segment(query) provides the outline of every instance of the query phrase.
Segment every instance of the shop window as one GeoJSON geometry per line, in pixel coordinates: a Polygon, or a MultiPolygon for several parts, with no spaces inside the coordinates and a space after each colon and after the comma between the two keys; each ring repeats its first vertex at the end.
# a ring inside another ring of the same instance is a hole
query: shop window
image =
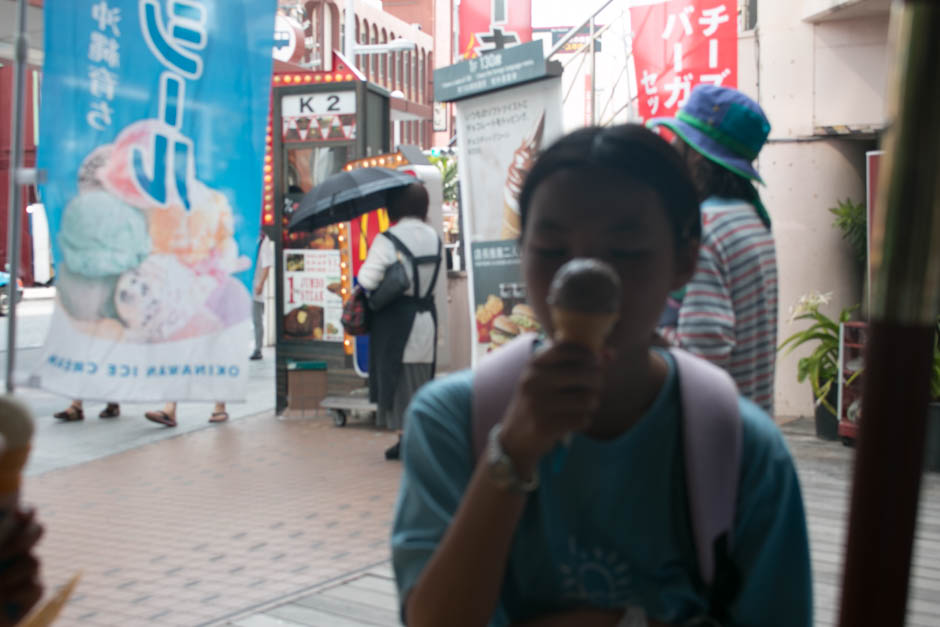
{"type": "Polygon", "coordinates": [[[411,74],[410,77],[413,85],[412,98],[415,101],[419,101],[419,77],[418,79],[419,74],[418,70],[419,66],[419,57],[418,52],[416,49],[412,55],[412,62],[410,70],[411,74]]]}
{"type": "MultiPolygon", "coordinates": [[[[374,81],[378,83],[378,79],[379,55],[371,54],[367,56],[370,59],[369,64],[371,68],[371,75],[374,81]]],[[[379,32],[377,27],[374,23],[372,26],[371,41],[373,43],[379,43],[379,32]]]]}
{"type": "Polygon", "coordinates": [[[349,146],[345,145],[332,146],[306,147],[291,148],[287,150],[287,169],[284,184],[284,193],[306,193],[329,176],[340,171],[349,160],[349,146]]]}
{"type": "MultiPolygon", "coordinates": [[[[384,53],[380,55],[380,84],[387,87],[388,85],[388,53],[384,53]]],[[[385,44],[388,43],[388,35],[386,29],[383,28],[381,34],[381,43],[385,44]]]]}
{"type": "Polygon", "coordinates": [[[757,25],[757,0],[739,0],[738,5],[738,21],[739,31],[749,31],[755,29],[757,25]]]}
{"type": "Polygon", "coordinates": [[[417,101],[423,103],[425,102],[425,78],[424,74],[425,70],[426,54],[425,50],[421,49],[419,56],[419,61],[417,69],[418,71],[417,80],[418,94],[417,101]]]}
{"type": "MultiPolygon", "coordinates": [[[[370,55],[359,55],[358,68],[364,72],[369,80],[371,77],[369,61],[370,55]]],[[[368,20],[363,20],[363,31],[360,38],[360,42],[364,45],[372,43],[370,40],[370,26],[368,20]]]]}
{"type": "Polygon", "coordinates": [[[426,102],[428,104],[433,104],[433,76],[434,64],[433,55],[428,55],[426,67],[426,102]]]}

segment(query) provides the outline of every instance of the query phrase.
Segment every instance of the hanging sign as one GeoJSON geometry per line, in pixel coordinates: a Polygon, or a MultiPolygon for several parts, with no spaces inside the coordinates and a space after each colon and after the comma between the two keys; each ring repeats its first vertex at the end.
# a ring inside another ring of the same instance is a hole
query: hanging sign
{"type": "Polygon", "coordinates": [[[275,0],[185,0],[45,0],[45,54],[39,163],[49,178],[42,191],[49,218],[56,268],[57,302],[37,379],[43,387],[73,398],[118,401],[243,400],[251,332],[251,279],[260,223],[264,151],[270,93],[275,0]]]}
{"type": "Polygon", "coordinates": [[[637,83],[639,87],[638,110],[643,119],[672,116],[686,101],[693,87],[704,83],[732,87],[737,86],[737,4],[729,0],[670,0],[656,5],[634,7],[630,9],[637,83]]]}

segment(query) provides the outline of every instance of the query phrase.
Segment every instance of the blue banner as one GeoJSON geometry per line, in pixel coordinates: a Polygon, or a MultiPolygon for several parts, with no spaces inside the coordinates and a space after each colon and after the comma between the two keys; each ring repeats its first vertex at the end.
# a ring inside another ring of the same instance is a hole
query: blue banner
{"type": "Polygon", "coordinates": [[[38,376],[41,387],[75,398],[121,401],[243,400],[250,341],[253,266],[260,228],[265,140],[269,109],[275,0],[45,0],[45,53],[38,166],[46,171],[47,183],[40,189],[49,219],[56,270],[57,303],[38,376]]]}

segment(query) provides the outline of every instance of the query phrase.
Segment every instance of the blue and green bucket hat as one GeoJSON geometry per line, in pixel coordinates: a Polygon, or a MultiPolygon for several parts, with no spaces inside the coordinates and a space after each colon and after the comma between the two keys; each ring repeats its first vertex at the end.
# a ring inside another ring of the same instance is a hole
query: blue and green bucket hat
{"type": "Polygon", "coordinates": [[[664,117],[650,119],[646,125],[650,127],[664,126],[672,131],[703,156],[743,177],[763,183],[762,179],[751,163],[756,159],[770,132],[770,123],[759,105],[746,95],[735,89],[710,85],[699,85],[692,90],[686,103],[673,118],[664,117]]]}

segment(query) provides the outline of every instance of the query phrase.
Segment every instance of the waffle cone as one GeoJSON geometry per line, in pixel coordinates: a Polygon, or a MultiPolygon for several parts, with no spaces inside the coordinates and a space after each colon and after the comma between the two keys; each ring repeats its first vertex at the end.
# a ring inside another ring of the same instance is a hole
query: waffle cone
{"type": "Polygon", "coordinates": [[[579,344],[599,353],[603,348],[606,339],[619,317],[618,313],[586,313],[553,307],[551,313],[554,331],[554,339],[558,342],[569,342],[579,344]]]}
{"type": "Polygon", "coordinates": [[[14,450],[29,445],[33,432],[33,423],[29,409],[17,399],[9,395],[2,395],[0,399],[0,433],[4,446],[14,450]]]}
{"type": "Polygon", "coordinates": [[[22,475],[22,471],[26,464],[30,450],[29,445],[15,449],[9,449],[0,453],[0,496],[12,494],[19,491],[22,475]]]}
{"type": "Polygon", "coordinates": [[[507,202],[504,202],[504,209],[501,235],[503,239],[518,239],[521,233],[521,221],[518,206],[516,203],[507,202]]]}
{"type": "Polygon", "coordinates": [[[20,623],[19,627],[47,627],[53,623],[59,615],[74,591],[81,577],[81,573],[77,573],[51,598],[43,605],[37,609],[20,623]]]}

